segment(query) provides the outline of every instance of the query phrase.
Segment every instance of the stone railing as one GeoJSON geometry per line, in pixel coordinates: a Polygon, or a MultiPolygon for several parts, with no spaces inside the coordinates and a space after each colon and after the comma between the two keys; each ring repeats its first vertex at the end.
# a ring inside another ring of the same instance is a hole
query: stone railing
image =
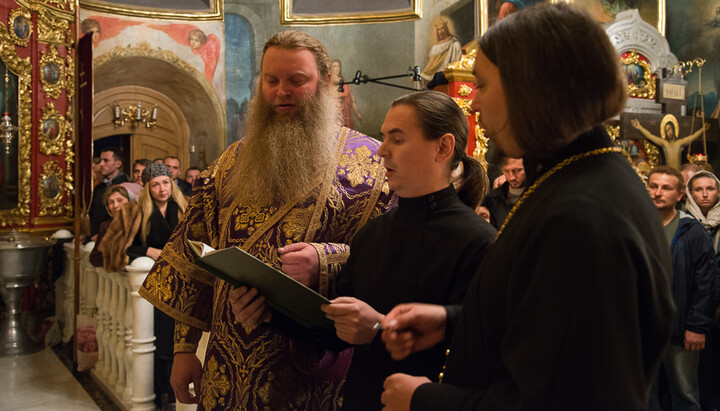
{"type": "MultiPolygon", "coordinates": [[[[88,258],[94,243],[89,243],[81,248],[79,282],[79,314],[95,318],[98,358],[91,375],[120,409],[128,410],[154,410],[154,356],[155,346],[153,306],[137,293],[154,261],[146,257],[137,258],[122,272],[109,272],[91,265],[88,258]]],[[[56,296],[56,313],[63,323],[63,342],[68,343],[75,333],[74,300],[74,244],[65,244],[66,264],[64,275],[57,283],[56,296]]]]}

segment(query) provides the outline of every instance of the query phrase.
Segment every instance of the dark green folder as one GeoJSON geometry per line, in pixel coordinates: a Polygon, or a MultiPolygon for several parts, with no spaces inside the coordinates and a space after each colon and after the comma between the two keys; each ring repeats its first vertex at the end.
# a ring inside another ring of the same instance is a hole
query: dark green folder
{"type": "Polygon", "coordinates": [[[235,247],[213,251],[201,257],[202,251],[202,243],[188,240],[190,247],[196,255],[195,264],[236,287],[243,285],[258,289],[260,295],[265,296],[267,305],[274,310],[282,314],[307,328],[316,328],[335,329],[332,321],[326,318],[325,313],[319,308],[323,304],[330,304],[329,300],[312,290],[239,248],[235,247]]]}

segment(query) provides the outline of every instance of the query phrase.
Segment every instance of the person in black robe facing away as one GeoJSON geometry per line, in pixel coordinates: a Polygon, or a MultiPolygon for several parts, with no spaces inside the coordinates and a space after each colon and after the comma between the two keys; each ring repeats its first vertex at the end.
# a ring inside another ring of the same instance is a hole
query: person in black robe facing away
{"type": "MultiPolygon", "coordinates": [[[[444,93],[425,91],[403,96],[393,102],[381,129],[384,142],[377,152],[383,159],[389,186],[399,197],[397,207],[367,223],[353,239],[348,260],[334,282],[333,301],[322,309],[335,324],[336,332],[323,338],[322,342],[326,347],[337,350],[354,347],[353,357],[345,382],[343,410],[378,410],[382,408],[380,398],[384,378],[396,372],[417,373],[436,380],[442,368],[446,347],[441,344],[401,361],[393,361],[384,347],[377,327],[386,313],[398,303],[416,301],[438,304],[460,304],[471,280],[496,234],[496,230],[472,210],[487,192],[488,179],[480,163],[465,153],[469,125],[460,107],[444,93]],[[451,183],[452,174],[461,162],[464,170],[458,180],[458,192],[451,183]]],[[[247,305],[257,294],[241,287],[229,294],[234,313],[245,324],[253,324],[265,310],[260,299],[247,305]]],[[[274,317],[271,324],[282,327],[274,317]]]]}
{"type": "Polygon", "coordinates": [[[397,306],[384,318],[382,338],[393,358],[399,359],[449,338],[450,348],[441,384],[433,383],[426,378],[397,373],[386,379],[381,400],[388,410],[464,410],[559,409],[645,410],[648,394],[672,330],[674,311],[669,282],[671,275],[670,255],[659,217],[642,182],[612,142],[601,123],[621,111],[627,95],[617,56],[604,30],[585,13],[565,4],[542,4],[515,13],[492,26],[480,40],[474,68],[477,89],[471,107],[480,114],[481,126],[508,156],[523,157],[530,186],[510,214],[470,286],[462,308],[409,303],[397,306]]]}

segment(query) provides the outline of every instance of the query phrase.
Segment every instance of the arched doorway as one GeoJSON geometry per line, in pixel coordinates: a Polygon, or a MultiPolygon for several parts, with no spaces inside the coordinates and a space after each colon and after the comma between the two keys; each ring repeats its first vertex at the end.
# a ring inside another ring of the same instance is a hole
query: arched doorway
{"type": "Polygon", "coordinates": [[[117,92],[129,90],[121,106],[128,104],[137,104],[138,96],[133,92],[139,92],[142,106],[150,108],[142,99],[146,98],[149,104],[158,102],[159,107],[166,105],[167,111],[162,108],[158,118],[159,123],[164,114],[173,113],[175,118],[165,118],[169,122],[185,127],[172,139],[174,147],[167,147],[167,139],[157,139],[162,131],[159,126],[155,131],[135,129],[133,134],[142,134],[145,157],[154,157],[153,153],[176,151],[183,170],[191,166],[199,166],[205,159],[208,164],[226,147],[226,125],[225,109],[217,94],[201,73],[181,60],[171,52],[153,48],[145,41],[133,47],[119,48],[94,59],[94,126],[95,138],[109,133],[123,133],[119,128],[113,128],[108,104],[115,102],[117,92]],[[106,130],[98,129],[104,125],[106,130]]]}
{"type": "MultiPolygon", "coordinates": [[[[180,108],[170,98],[159,92],[148,88],[137,86],[121,86],[105,90],[96,94],[94,99],[93,136],[94,140],[110,136],[127,134],[131,135],[130,142],[130,162],[140,158],[153,159],[170,155],[179,157],[184,169],[190,166],[189,151],[189,128],[186,120],[180,108]],[[156,106],[158,107],[156,126],[148,129],[143,123],[126,122],[123,126],[118,126],[113,123],[113,109],[115,102],[122,108],[140,103],[141,106],[151,109],[156,106]]],[[[124,169],[129,170],[131,163],[124,169]]]]}

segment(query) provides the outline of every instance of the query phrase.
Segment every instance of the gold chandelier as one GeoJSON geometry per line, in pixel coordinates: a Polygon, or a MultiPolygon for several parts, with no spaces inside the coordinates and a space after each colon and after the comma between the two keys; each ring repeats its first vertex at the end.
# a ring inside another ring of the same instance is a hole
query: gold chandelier
{"type": "Polygon", "coordinates": [[[136,105],[132,104],[122,109],[120,105],[117,101],[112,104],[113,122],[114,127],[121,127],[128,123],[129,123],[131,128],[136,128],[139,124],[144,124],[145,128],[154,129],[156,126],[158,111],[158,105],[156,105],[151,109],[144,108],[141,101],[138,101],[136,105]]]}

